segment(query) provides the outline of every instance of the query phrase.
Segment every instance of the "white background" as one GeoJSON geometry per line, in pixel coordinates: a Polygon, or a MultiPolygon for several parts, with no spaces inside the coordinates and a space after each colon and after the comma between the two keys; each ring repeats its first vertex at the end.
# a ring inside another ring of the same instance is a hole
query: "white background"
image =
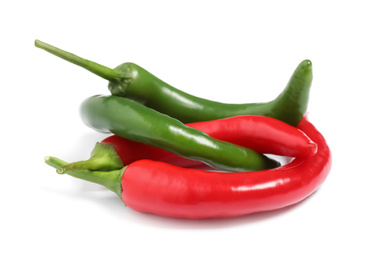
{"type": "Polygon", "coordinates": [[[1,89],[1,212],[0,217],[1,259],[118,259],[338,259],[345,256],[351,259],[374,259],[374,219],[375,175],[373,163],[374,129],[374,34],[375,16],[371,1],[95,1],[35,1],[3,1],[0,5],[1,39],[0,43],[1,89]],[[281,92],[297,65],[304,59],[312,60],[314,76],[309,105],[310,119],[325,136],[333,152],[333,166],[329,176],[318,192],[297,205],[284,209],[229,219],[192,221],[142,214],[125,207],[116,195],[98,186],[67,176],[61,176],[44,163],[44,155],[53,155],[69,161],[87,159],[94,143],[105,137],[84,126],[77,111],[82,99],[95,94],[109,94],[106,81],[33,46],[36,38],[110,67],[129,61],[139,64],[168,83],[188,93],[216,101],[236,103],[269,101],[281,92]]]}

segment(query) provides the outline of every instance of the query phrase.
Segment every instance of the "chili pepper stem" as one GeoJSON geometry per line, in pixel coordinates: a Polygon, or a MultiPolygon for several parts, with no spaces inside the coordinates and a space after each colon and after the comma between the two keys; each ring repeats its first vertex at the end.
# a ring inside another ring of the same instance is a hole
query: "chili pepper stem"
{"type": "Polygon", "coordinates": [[[70,163],[63,166],[57,169],[58,173],[62,173],[76,169],[83,169],[95,171],[100,170],[110,171],[111,170],[117,170],[122,168],[123,164],[121,159],[118,155],[113,146],[114,145],[103,143],[97,143],[94,148],[89,159],[87,160],[70,163]]]}
{"type": "Polygon", "coordinates": [[[101,77],[110,81],[119,82],[120,80],[120,74],[115,70],[94,62],[80,57],[76,55],[63,50],[43,42],[39,40],[35,40],[35,46],[63,59],[79,66],[86,69],[95,74],[101,77]]]}
{"type": "Polygon", "coordinates": [[[122,192],[121,183],[122,174],[126,167],[121,167],[123,168],[110,171],[94,171],[86,169],[61,170],[68,164],[64,161],[55,157],[49,156],[45,156],[45,163],[57,169],[57,173],[61,174],[65,173],[73,177],[88,181],[102,185],[106,187],[110,190],[114,192],[120,197],[122,192]]]}
{"type": "Polygon", "coordinates": [[[45,158],[45,163],[57,169],[61,167],[62,167],[68,163],[55,157],[47,156],[45,158]]]}

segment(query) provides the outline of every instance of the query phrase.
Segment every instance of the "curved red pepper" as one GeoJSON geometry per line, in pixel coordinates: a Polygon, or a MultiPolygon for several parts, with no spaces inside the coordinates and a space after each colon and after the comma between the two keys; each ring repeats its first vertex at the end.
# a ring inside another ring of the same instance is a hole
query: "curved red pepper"
{"type": "MultiPolygon", "coordinates": [[[[259,116],[237,116],[235,117],[203,122],[191,123],[186,125],[202,131],[214,138],[246,147],[260,153],[280,155],[291,157],[303,157],[310,156],[316,153],[317,145],[305,134],[300,130],[283,122],[269,117],[259,116]]],[[[127,165],[141,159],[147,159],[165,162],[182,167],[202,167],[203,163],[181,157],[171,152],[142,143],[136,142],[114,135],[103,140],[102,143],[112,144],[123,162],[123,165],[127,165]]]]}
{"type": "Polygon", "coordinates": [[[147,160],[141,160],[133,162],[124,170],[121,181],[122,190],[121,195],[123,202],[128,206],[136,211],[152,213],[165,216],[197,219],[199,218],[232,217],[257,212],[278,209],[299,202],[314,192],[325,180],[331,168],[331,152],[324,138],[313,125],[304,118],[298,127],[308,135],[318,146],[318,150],[315,155],[308,157],[301,157],[294,159],[291,163],[275,169],[253,172],[229,173],[212,172],[195,169],[188,169],[175,166],[162,162],[147,160]]]}

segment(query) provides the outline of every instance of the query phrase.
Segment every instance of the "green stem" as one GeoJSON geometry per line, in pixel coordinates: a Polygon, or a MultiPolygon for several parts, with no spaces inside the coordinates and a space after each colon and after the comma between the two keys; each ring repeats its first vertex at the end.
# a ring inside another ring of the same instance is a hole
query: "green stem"
{"type": "Polygon", "coordinates": [[[45,158],[45,163],[57,169],[62,167],[67,164],[68,164],[68,163],[55,157],[47,156],[45,158]]]}
{"type": "Polygon", "coordinates": [[[94,171],[99,171],[97,170],[104,171],[117,170],[122,168],[123,164],[121,158],[119,157],[112,144],[101,143],[97,143],[92,151],[90,158],[87,160],[70,163],[63,166],[58,169],[58,173],[62,173],[73,170],[78,169],[84,169],[94,171]]]}
{"type": "Polygon", "coordinates": [[[122,187],[121,189],[121,181],[122,175],[126,167],[121,167],[123,168],[110,171],[93,171],[86,169],[75,169],[67,171],[64,170],[64,166],[68,164],[67,163],[55,157],[49,156],[45,156],[45,163],[57,169],[57,171],[60,175],[64,173],[74,177],[102,185],[106,187],[110,190],[114,192],[121,198],[122,187]]]}
{"type": "Polygon", "coordinates": [[[74,54],[70,53],[48,44],[38,40],[35,40],[35,46],[63,59],[79,66],[86,69],[99,76],[110,81],[119,82],[120,80],[120,74],[115,70],[83,58],[80,57],[74,54]]]}

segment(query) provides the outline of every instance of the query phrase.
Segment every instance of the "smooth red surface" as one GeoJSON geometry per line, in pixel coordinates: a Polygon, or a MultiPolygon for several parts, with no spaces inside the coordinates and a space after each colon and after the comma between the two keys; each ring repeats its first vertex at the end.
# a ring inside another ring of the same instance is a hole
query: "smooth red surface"
{"type": "MultiPolygon", "coordinates": [[[[264,154],[270,154],[281,155],[291,157],[299,157],[310,156],[316,153],[317,147],[315,143],[300,130],[281,121],[272,118],[261,116],[239,116],[229,118],[203,122],[191,123],[186,125],[202,131],[214,138],[243,146],[264,154]]],[[[184,158],[175,154],[156,147],[122,138],[114,135],[107,138],[101,142],[112,144],[122,160],[124,165],[128,165],[138,160],[147,159],[160,161],[183,167],[202,167],[204,163],[184,158]]]]}
{"type": "Polygon", "coordinates": [[[257,212],[278,209],[299,202],[314,192],[324,182],[331,168],[331,152],[323,137],[318,131],[306,118],[297,126],[308,135],[318,146],[318,150],[315,155],[308,157],[300,157],[295,159],[290,163],[276,169],[252,172],[230,173],[213,172],[179,167],[163,162],[148,160],[140,160],[130,164],[124,171],[122,179],[122,199],[126,205],[137,211],[152,213],[165,216],[196,219],[206,218],[232,217],[257,212]]]}

